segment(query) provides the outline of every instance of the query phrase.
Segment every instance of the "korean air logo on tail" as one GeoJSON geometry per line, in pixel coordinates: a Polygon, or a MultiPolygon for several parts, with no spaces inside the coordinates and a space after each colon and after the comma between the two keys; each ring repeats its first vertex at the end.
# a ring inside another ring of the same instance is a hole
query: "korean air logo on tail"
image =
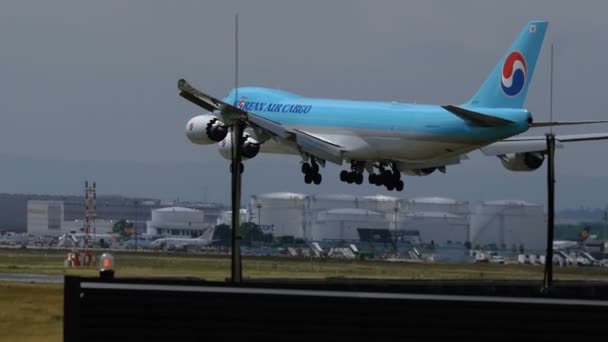
{"type": "Polygon", "coordinates": [[[504,93],[509,96],[515,96],[519,94],[524,87],[527,75],[527,69],[526,62],[522,54],[518,51],[512,51],[506,58],[502,68],[501,79],[501,86],[504,93]]]}

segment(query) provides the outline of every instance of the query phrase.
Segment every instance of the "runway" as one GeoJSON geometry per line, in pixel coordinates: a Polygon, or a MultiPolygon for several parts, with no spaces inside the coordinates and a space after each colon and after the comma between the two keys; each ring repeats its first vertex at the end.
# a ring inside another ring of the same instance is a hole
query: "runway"
{"type": "Polygon", "coordinates": [[[64,280],[64,276],[62,275],[36,274],[24,273],[0,273],[0,282],[10,282],[33,283],[48,283],[63,284],[64,280]]]}

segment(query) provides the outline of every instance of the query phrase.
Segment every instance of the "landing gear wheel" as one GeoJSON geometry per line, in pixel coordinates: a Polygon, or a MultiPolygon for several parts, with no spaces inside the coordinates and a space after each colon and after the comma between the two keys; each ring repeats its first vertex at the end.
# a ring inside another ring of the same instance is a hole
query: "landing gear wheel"
{"type": "Polygon", "coordinates": [[[307,184],[308,184],[312,183],[313,179],[313,175],[309,173],[307,173],[304,178],[304,182],[307,184]]]}
{"type": "Polygon", "coordinates": [[[392,183],[387,184],[386,187],[388,191],[392,191],[396,188],[395,187],[394,183],[390,182],[392,183]]]}
{"type": "Polygon", "coordinates": [[[301,170],[303,174],[309,174],[312,169],[309,163],[303,163],[301,166],[301,170]]]}
{"type": "Polygon", "coordinates": [[[315,185],[319,185],[321,183],[322,179],[322,175],[318,173],[316,173],[313,177],[313,181],[315,185]]]}
{"type": "Polygon", "coordinates": [[[319,165],[315,162],[313,160],[312,166],[312,170],[314,174],[318,174],[319,172],[319,165]]]}
{"type": "Polygon", "coordinates": [[[368,180],[370,184],[376,184],[376,181],[377,175],[372,173],[368,176],[368,180]]]}
{"type": "Polygon", "coordinates": [[[399,180],[396,184],[395,189],[396,191],[401,192],[404,188],[404,182],[401,180],[399,180]]]}
{"type": "Polygon", "coordinates": [[[385,184],[388,184],[392,178],[392,172],[389,170],[385,170],[383,171],[382,172],[382,177],[384,181],[385,184]]]}
{"type": "Polygon", "coordinates": [[[375,179],[375,184],[376,186],[380,186],[384,185],[384,179],[381,175],[377,175],[375,179]]]}
{"type": "MultiPolygon", "coordinates": [[[[244,170],[244,166],[243,163],[240,163],[240,173],[242,174],[244,170]]],[[[233,168],[234,170],[233,164],[232,162],[230,165],[230,172],[233,173],[233,168]]]]}
{"type": "Polygon", "coordinates": [[[347,175],[346,181],[348,184],[352,184],[355,180],[354,174],[350,172],[348,172],[347,175]]]}
{"type": "Polygon", "coordinates": [[[363,183],[363,174],[361,173],[356,173],[355,179],[355,183],[359,185],[363,183]]]}
{"type": "Polygon", "coordinates": [[[341,171],[339,176],[341,181],[343,182],[347,182],[348,176],[348,172],[344,170],[341,171]]]}

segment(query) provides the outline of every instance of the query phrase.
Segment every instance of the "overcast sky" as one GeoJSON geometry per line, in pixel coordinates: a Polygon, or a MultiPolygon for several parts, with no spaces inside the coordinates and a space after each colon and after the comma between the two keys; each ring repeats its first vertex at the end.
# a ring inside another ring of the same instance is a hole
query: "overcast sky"
{"type": "MultiPolygon", "coordinates": [[[[608,1],[319,1],[315,0],[297,1],[6,1],[0,2],[0,100],[3,120],[0,129],[0,154],[4,176],[0,178],[0,192],[79,193],[84,177],[100,181],[100,192],[168,198],[206,199],[229,202],[228,162],[219,156],[214,146],[203,147],[190,144],[184,134],[186,120],[202,111],[177,95],[176,82],[182,77],[213,95],[224,96],[234,84],[234,12],[240,15],[240,84],[275,87],[309,96],[445,104],[467,102],[528,20],[549,19],[549,28],[526,104],[538,120],[548,120],[549,45],[555,43],[555,88],[554,117],[559,120],[606,119],[606,89],[608,50],[606,45],[608,1]]],[[[545,167],[533,173],[520,174],[506,171],[497,160],[473,152],[463,165],[448,168],[448,174],[406,178],[406,189],[400,196],[444,195],[473,201],[487,199],[520,198],[543,203],[545,191],[545,167]]],[[[559,206],[605,206],[608,187],[606,151],[608,142],[573,143],[557,153],[559,206]]],[[[243,195],[269,191],[379,193],[390,194],[381,187],[347,185],[337,181],[339,168],[332,166],[325,170],[323,188],[303,184],[297,157],[261,156],[247,163],[243,195]]],[[[607,126],[564,128],[558,132],[608,131],[607,126]]]]}

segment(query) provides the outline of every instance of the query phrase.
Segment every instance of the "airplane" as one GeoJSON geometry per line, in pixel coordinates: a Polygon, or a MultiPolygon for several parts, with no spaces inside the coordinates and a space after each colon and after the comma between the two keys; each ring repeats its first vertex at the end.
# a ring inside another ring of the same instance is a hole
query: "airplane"
{"type": "MultiPolygon", "coordinates": [[[[191,118],[186,124],[186,136],[192,143],[203,145],[218,143],[219,152],[224,158],[231,160],[232,139],[231,126],[240,121],[246,127],[241,140],[243,160],[253,158],[260,152],[302,156],[301,167],[305,183],[321,184],[320,168],[330,162],[338,165],[349,164],[339,175],[340,181],[361,184],[367,171],[369,183],[391,190],[403,191],[404,185],[400,175],[426,176],[437,170],[446,173],[446,166],[459,164],[471,151],[480,150],[486,155],[498,157],[505,168],[512,171],[533,171],[542,166],[546,152],[546,136],[519,136],[531,128],[540,127],[603,123],[608,120],[535,122],[530,112],[523,106],[548,25],[548,21],[530,21],[498,62],[485,81],[469,101],[459,105],[436,105],[312,98],[281,90],[257,87],[240,87],[233,89],[221,100],[200,91],[183,79],[178,80],[179,95],[210,113],[191,118]]],[[[556,147],[562,147],[562,143],[567,142],[608,139],[608,133],[556,135],[556,147]]]]}
{"type": "Polygon", "coordinates": [[[578,232],[578,241],[568,240],[553,240],[553,249],[568,249],[575,248],[583,246],[585,242],[586,242],[590,235],[590,226],[585,226],[578,232]]]}
{"type": "Polygon", "coordinates": [[[193,247],[201,247],[208,246],[216,241],[212,239],[215,229],[215,227],[212,228],[206,228],[200,236],[193,238],[180,238],[172,237],[160,238],[153,241],[149,246],[153,248],[166,249],[187,249],[193,247]]]}

